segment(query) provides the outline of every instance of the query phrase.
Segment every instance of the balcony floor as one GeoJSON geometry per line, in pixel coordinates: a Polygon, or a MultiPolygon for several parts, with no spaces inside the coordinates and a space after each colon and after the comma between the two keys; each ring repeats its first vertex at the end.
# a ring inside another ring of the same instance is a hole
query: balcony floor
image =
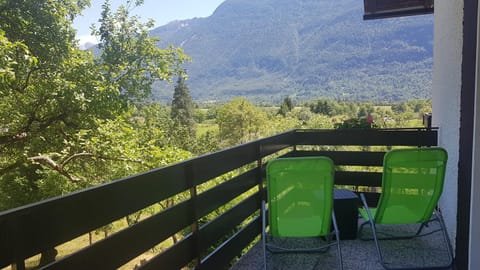
{"type": "MultiPolygon", "coordinates": [[[[442,233],[438,232],[423,237],[407,240],[383,240],[381,243],[384,259],[394,264],[399,263],[410,265],[419,265],[428,266],[446,264],[448,260],[448,254],[444,247],[442,233]]],[[[267,251],[267,261],[268,269],[337,269],[336,248],[334,245],[327,253],[304,254],[272,254],[267,251]]],[[[342,252],[344,269],[367,270],[380,270],[384,269],[379,262],[374,242],[356,239],[354,240],[343,240],[340,242],[342,252]]],[[[254,245],[250,251],[240,258],[240,260],[231,268],[232,270],[257,269],[263,269],[263,253],[261,241],[254,245]]],[[[380,225],[377,229],[383,232],[401,235],[410,232],[415,232],[418,226],[408,225],[394,226],[388,225],[380,225]]],[[[312,242],[312,239],[299,240],[297,239],[290,239],[283,243],[307,246],[312,242]]],[[[428,232],[439,228],[438,223],[434,222],[423,232],[428,232]]],[[[367,224],[364,229],[364,236],[371,235],[371,230],[367,224]]],[[[360,219],[359,224],[363,221],[360,219]]]]}

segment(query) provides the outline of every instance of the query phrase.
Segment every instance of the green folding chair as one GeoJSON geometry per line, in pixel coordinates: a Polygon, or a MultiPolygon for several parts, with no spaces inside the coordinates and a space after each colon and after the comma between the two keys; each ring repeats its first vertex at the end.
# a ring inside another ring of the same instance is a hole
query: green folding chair
{"type": "Polygon", "coordinates": [[[264,268],[267,269],[267,251],[274,253],[303,252],[326,252],[330,246],[337,245],[337,254],[339,269],[343,269],[338,230],[333,208],[333,190],[334,166],[332,160],[326,157],[293,157],[291,158],[281,158],[270,161],[267,165],[267,186],[269,233],[266,232],[266,208],[265,201],[262,201],[262,238],[264,254],[264,268]],[[290,248],[273,243],[273,238],[302,238],[304,237],[324,237],[326,241],[321,241],[321,245],[311,248],[290,248]],[[329,229],[333,221],[334,230],[329,229]]]}
{"type": "Polygon", "coordinates": [[[451,267],[453,259],[452,251],[443,219],[437,208],[437,204],[443,189],[445,171],[447,160],[447,153],[443,148],[437,147],[430,148],[400,149],[390,151],[385,155],[383,165],[382,192],[376,208],[369,208],[366,201],[364,194],[360,194],[363,205],[359,210],[362,217],[365,221],[359,228],[359,237],[362,238],[362,231],[365,224],[370,224],[380,262],[385,269],[445,269],[451,267]],[[443,231],[443,239],[449,256],[447,265],[441,265],[424,267],[420,266],[393,265],[385,261],[378,240],[402,240],[425,236],[439,231],[443,231]],[[405,236],[393,236],[378,238],[377,224],[420,224],[416,233],[405,236]],[[422,235],[422,230],[432,222],[439,222],[440,229],[422,235]]]}

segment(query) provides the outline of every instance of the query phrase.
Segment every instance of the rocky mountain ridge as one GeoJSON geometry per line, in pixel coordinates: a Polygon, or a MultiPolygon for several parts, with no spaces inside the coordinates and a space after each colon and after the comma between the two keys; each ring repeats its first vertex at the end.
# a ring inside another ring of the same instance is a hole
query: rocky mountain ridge
{"type": "MultiPolygon", "coordinates": [[[[173,45],[181,47],[193,58],[192,62],[185,65],[189,76],[188,84],[193,98],[197,101],[223,102],[235,96],[244,96],[256,102],[277,102],[287,95],[299,101],[325,97],[337,99],[398,101],[416,98],[429,98],[431,94],[431,83],[433,44],[433,15],[428,15],[367,21],[363,21],[363,0],[225,0],[210,17],[179,21],[152,30],[151,34],[161,39],[159,46],[173,45]]],[[[169,102],[174,86],[158,83],[154,91],[156,99],[169,102]]]]}

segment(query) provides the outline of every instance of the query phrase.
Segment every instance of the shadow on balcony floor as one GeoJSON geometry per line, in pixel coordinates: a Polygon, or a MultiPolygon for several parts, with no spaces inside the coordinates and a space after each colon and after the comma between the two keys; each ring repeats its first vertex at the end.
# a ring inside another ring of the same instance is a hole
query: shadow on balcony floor
{"type": "MultiPolygon", "coordinates": [[[[433,234],[411,240],[384,240],[380,243],[383,251],[385,260],[395,265],[399,263],[409,265],[420,265],[427,266],[448,264],[448,252],[444,247],[442,233],[438,232],[433,234]]],[[[327,253],[319,254],[275,254],[267,253],[267,261],[268,269],[337,269],[336,248],[332,247],[327,253]]],[[[380,270],[384,269],[379,263],[374,241],[354,240],[342,240],[341,245],[344,269],[367,270],[380,270]]],[[[230,269],[235,270],[244,270],[263,269],[263,252],[261,243],[259,242],[230,269]]],[[[395,227],[383,225],[376,228],[383,232],[403,235],[409,232],[415,232],[417,226],[405,225],[395,227]]],[[[428,232],[438,228],[437,224],[433,224],[423,231],[428,232]]],[[[364,230],[364,235],[368,237],[371,231],[368,225],[364,230]]],[[[309,244],[310,239],[299,241],[306,241],[305,245],[309,244]]],[[[298,244],[298,240],[294,240],[295,244],[298,244]]]]}

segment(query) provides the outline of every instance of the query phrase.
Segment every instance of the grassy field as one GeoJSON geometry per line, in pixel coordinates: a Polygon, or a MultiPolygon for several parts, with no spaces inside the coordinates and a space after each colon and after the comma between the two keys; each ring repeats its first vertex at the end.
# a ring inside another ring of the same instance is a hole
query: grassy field
{"type": "Polygon", "coordinates": [[[197,128],[196,133],[198,138],[199,137],[207,133],[208,132],[214,132],[218,131],[218,126],[215,122],[214,120],[206,120],[201,123],[197,124],[197,128]]]}

